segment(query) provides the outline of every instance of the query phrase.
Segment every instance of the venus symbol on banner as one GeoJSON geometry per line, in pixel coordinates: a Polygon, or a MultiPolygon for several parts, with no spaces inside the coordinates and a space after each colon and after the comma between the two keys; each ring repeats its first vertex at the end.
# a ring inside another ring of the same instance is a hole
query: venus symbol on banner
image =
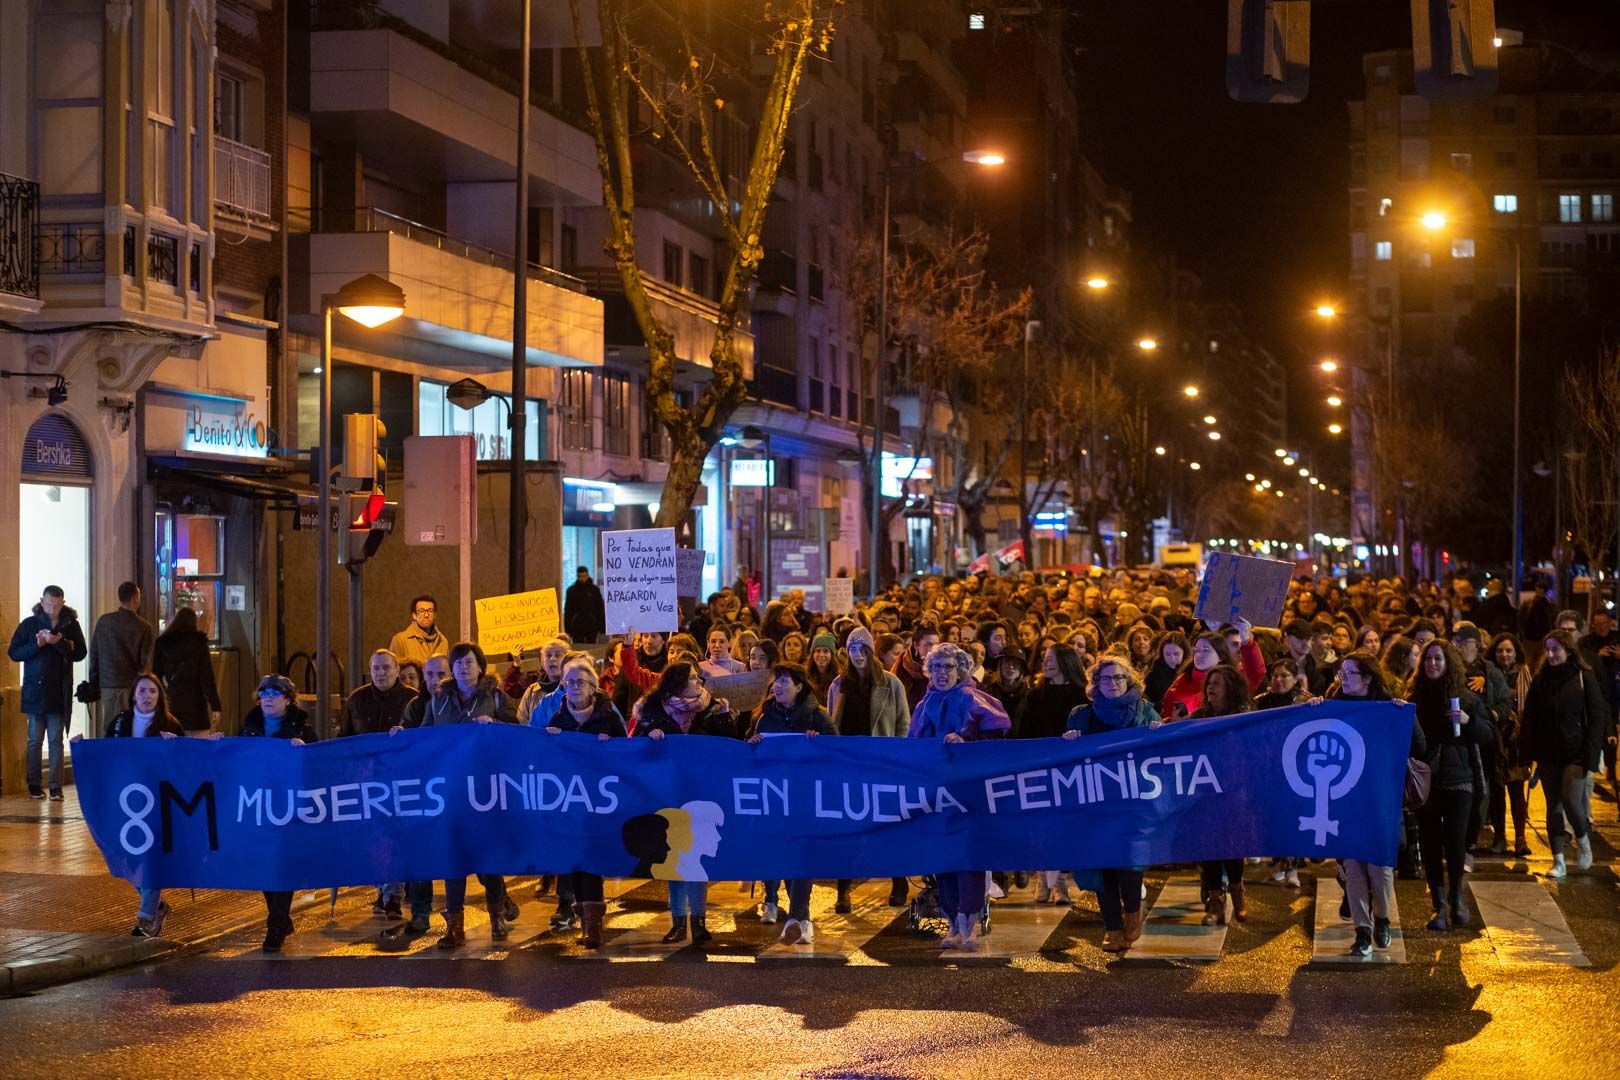
{"type": "Polygon", "coordinates": [[[1339,835],[1339,820],[1328,817],[1330,800],[1342,798],[1352,790],[1361,777],[1366,762],[1366,749],[1361,734],[1339,719],[1322,719],[1301,724],[1290,732],[1283,746],[1282,761],[1285,776],[1295,795],[1313,800],[1314,813],[1299,817],[1299,831],[1314,832],[1317,846],[1325,846],[1327,835],[1339,835]],[[1302,744],[1305,749],[1305,777],[1299,770],[1299,757],[1302,744]]]}

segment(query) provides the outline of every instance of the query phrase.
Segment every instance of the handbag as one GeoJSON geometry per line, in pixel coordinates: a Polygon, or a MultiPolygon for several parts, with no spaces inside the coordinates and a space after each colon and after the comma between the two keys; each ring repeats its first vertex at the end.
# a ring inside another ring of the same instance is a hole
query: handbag
{"type": "Polygon", "coordinates": [[[1414,811],[1422,807],[1429,797],[1432,781],[1432,768],[1427,762],[1421,759],[1409,756],[1404,787],[1403,810],[1414,811]]]}

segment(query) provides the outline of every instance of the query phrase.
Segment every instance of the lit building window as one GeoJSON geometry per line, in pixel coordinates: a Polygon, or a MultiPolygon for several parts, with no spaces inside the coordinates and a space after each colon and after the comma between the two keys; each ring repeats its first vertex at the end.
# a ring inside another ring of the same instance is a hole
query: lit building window
{"type": "Polygon", "coordinates": [[[1508,214],[1517,212],[1517,194],[1494,194],[1493,199],[1493,208],[1497,213],[1508,214]]]}
{"type": "Polygon", "coordinates": [[[1388,197],[1384,197],[1379,200],[1379,204],[1378,213],[1380,217],[1386,217],[1392,208],[1392,199],[1388,197]]]}
{"type": "Polygon", "coordinates": [[[1475,257],[1475,241],[1471,238],[1453,238],[1451,246],[1452,257],[1458,259],[1471,259],[1475,257]]]}
{"type": "Polygon", "coordinates": [[[1579,194],[1559,194],[1559,221],[1563,223],[1579,223],[1582,219],[1582,201],[1579,194]]]}
{"type": "Polygon", "coordinates": [[[1392,241],[1377,241],[1375,244],[1375,259],[1378,261],[1390,261],[1393,257],[1393,252],[1392,241]]]}
{"type": "Polygon", "coordinates": [[[980,13],[970,13],[968,17],[968,27],[970,31],[981,31],[985,29],[986,20],[984,14],[980,13]]]}
{"type": "Polygon", "coordinates": [[[1595,222],[1612,222],[1614,218],[1614,210],[1613,195],[1608,193],[1592,194],[1590,198],[1591,212],[1591,220],[1595,222]]]}

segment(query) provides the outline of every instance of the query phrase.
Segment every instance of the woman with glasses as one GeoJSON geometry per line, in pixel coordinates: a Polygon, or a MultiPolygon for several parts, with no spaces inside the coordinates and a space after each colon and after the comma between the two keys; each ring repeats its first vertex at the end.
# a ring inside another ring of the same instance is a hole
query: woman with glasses
{"type": "MultiPolygon", "coordinates": [[[[627,737],[626,726],[618,710],[600,690],[597,673],[588,658],[568,661],[564,668],[560,684],[563,700],[560,708],[553,714],[544,730],[551,735],[574,733],[595,737],[599,741],[627,737]]],[[[582,932],[579,942],[587,948],[598,948],[601,944],[605,913],[604,880],[601,875],[577,870],[569,875],[575,914],[582,932]]]]}
{"type": "MultiPolygon", "coordinates": [[[[281,675],[272,674],[262,677],[256,693],[257,703],[244,719],[240,729],[240,737],[266,737],[288,739],[291,746],[298,747],[318,740],[311,718],[296,702],[296,690],[291,680],[281,675]]],[[[290,913],[293,892],[289,890],[263,891],[267,912],[267,930],[262,946],[263,952],[278,953],[294,928],[290,913]]]]}
{"type": "MultiPolygon", "coordinates": [[[[1158,713],[1145,698],[1141,681],[1134,668],[1120,658],[1105,656],[1093,669],[1091,677],[1091,702],[1071,711],[1063,738],[1073,740],[1085,736],[1136,728],[1158,727],[1160,723],[1158,713]]],[[[1101,870],[1101,886],[1097,894],[1105,929],[1102,947],[1105,952],[1121,954],[1127,951],[1141,935],[1144,919],[1142,905],[1143,866],[1101,870]]]]}
{"type": "MultiPolygon", "coordinates": [[[[438,696],[427,701],[421,726],[445,726],[469,723],[517,723],[511,701],[487,672],[487,662],[481,648],[473,642],[459,642],[449,652],[451,676],[438,696]]],[[[467,879],[463,876],[444,881],[446,931],[437,944],[440,949],[452,949],[465,944],[464,911],[467,879]]],[[[478,874],[478,879],[485,889],[492,941],[503,941],[509,937],[504,876],[492,874],[478,874]]]]}
{"type": "MultiPolygon", "coordinates": [[[[1346,900],[1355,931],[1355,938],[1350,950],[1352,956],[1368,957],[1374,947],[1381,950],[1389,948],[1392,938],[1390,912],[1394,889],[1394,868],[1346,858],[1343,863],[1346,900]]],[[[1383,671],[1371,649],[1358,649],[1343,657],[1334,683],[1327,692],[1328,699],[1380,701],[1395,700],[1387,687],[1383,671]]],[[[1409,756],[1421,759],[1425,756],[1426,746],[1421,728],[1415,722],[1412,728],[1409,756]]]]}
{"type": "MultiPolygon", "coordinates": [[[[979,740],[1005,737],[1011,724],[997,699],[966,681],[973,662],[970,654],[956,645],[942,643],[934,646],[926,656],[927,689],[916,709],[907,735],[912,738],[931,739],[950,745],[979,740]]],[[[940,944],[942,949],[976,950],[979,922],[985,901],[985,870],[946,871],[937,875],[939,902],[953,927],[940,944]]]]}

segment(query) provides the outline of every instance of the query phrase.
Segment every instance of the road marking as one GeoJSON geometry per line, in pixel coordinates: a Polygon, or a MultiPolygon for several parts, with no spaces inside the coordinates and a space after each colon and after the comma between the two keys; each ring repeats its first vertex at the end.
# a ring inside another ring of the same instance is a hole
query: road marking
{"type": "Polygon", "coordinates": [[[1224,925],[1202,926],[1204,911],[1200,882],[1196,879],[1173,878],[1166,882],[1149,914],[1142,935],[1124,956],[1128,959],[1177,960],[1208,962],[1220,959],[1227,931],[1224,925]]]}
{"type": "Polygon", "coordinates": [[[1592,966],[1571,931],[1552,893],[1541,881],[1481,881],[1470,879],[1468,885],[1484,923],[1484,931],[1503,967],[1539,965],[1587,967],[1592,966]]]}
{"type": "Polygon", "coordinates": [[[841,916],[832,910],[836,897],[836,888],[819,884],[812,891],[811,914],[814,936],[813,943],[789,945],[781,943],[779,936],[786,920],[786,882],[783,883],[781,918],[777,924],[759,928],[771,933],[774,939],[755,958],[768,963],[786,960],[810,960],[826,962],[847,962],[863,952],[865,945],[895,922],[905,910],[887,906],[891,885],[889,878],[855,882],[851,889],[851,914],[841,916]]]}
{"type": "Polygon", "coordinates": [[[1355,965],[1379,963],[1405,964],[1407,959],[1399,912],[1393,892],[1390,898],[1391,945],[1388,950],[1374,948],[1368,957],[1350,956],[1349,949],[1354,940],[1354,922],[1339,917],[1340,906],[1344,898],[1344,891],[1330,867],[1324,865],[1316,876],[1315,915],[1311,963],[1316,964],[1344,964],[1355,965]]]}

